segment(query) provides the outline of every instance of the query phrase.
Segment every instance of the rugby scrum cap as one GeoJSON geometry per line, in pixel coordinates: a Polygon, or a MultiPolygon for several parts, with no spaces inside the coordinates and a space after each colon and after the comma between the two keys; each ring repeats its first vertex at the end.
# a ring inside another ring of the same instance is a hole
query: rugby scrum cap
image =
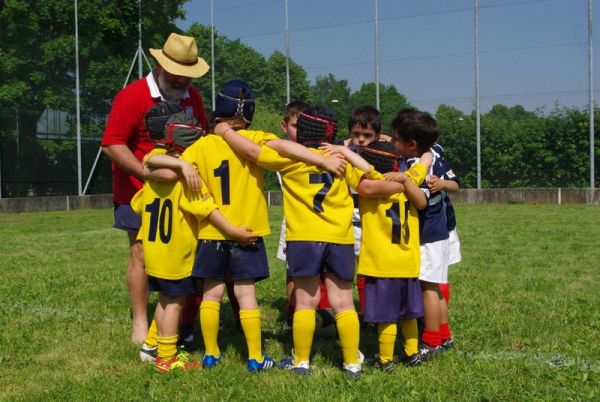
{"type": "Polygon", "coordinates": [[[241,80],[233,80],[224,84],[217,97],[214,114],[216,118],[241,118],[249,125],[252,121],[255,109],[255,102],[253,90],[247,83],[241,80]]]}
{"type": "Polygon", "coordinates": [[[381,140],[377,141],[370,142],[366,147],[359,147],[359,154],[380,173],[386,173],[394,171],[398,171],[398,161],[400,157],[397,153],[393,144],[387,141],[381,140]]]}
{"type": "Polygon", "coordinates": [[[178,103],[163,101],[155,104],[147,111],[144,117],[144,121],[149,132],[152,140],[158,141],[164,138],[163,130],[168,119],[174,114],[185,111],[178,103]]]}
{"type": "Polygon", "coordinates": [[[324,107],[314,106],[307,109],[298,116],[297,125],[297,142],[308,147],[318,147],[322,142],[330,143],[334,143],[337,130],[337,119],[335,113],[331,110],[324,107]]]}
{"type": "Polygon", "coordinates": [[[172,32],[161,49],[149,49],[152,55],[161,67],[169,73],[175,75],[193,78],[198,78],[208,73],[209,67],[206,61],[198,56],[198,49],[194,38],[189,36],[183,36],[172,32]]]}

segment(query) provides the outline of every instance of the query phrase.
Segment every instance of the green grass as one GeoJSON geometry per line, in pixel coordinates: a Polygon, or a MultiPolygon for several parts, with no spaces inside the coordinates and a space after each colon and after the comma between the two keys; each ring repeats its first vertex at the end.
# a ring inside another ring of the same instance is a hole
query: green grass
{"type": "MultiPolygon", "coordinates": [[[[244,338],[235,329],[229,307],[223,308],[224,325],[219,342],[226,356],[222,365],[212,370],[157,375],[151,366],[137,362],[137,348],[129,343],[130,315],[124,272],[128,256],[125,233],[112,229],[112,211],[97,210],[0,215],[0,331],[0,400],[267,400],[291,401],[302,400],[600,400],[600,312],[598,301],[600,248],[599,244],[600,210],[598,206],[458,205],[457,210],[464,262],[451,268],[451,322],[457,347],[420,368],[398,368],[390,374],[367,370],[359,381],[347,380],[339,369],[341,354],[335,340],[315,339],[314,371],[304,379],[280,370],[254,375],[246,374],[244,338]]],[[[263,324],[265,350],[279,360],[290,352],[291,334],[284,329],[284,264],[271,258],[271,278],[257,285],[264,319],[263,324]]],[[[274,255],[282,210],[271,208],[273,235],[266,240],[270,257],[274,255]]],[[[376,334],[368,328],[361,333],[361,349],[369,356],[376,351],[376,334]]]]}

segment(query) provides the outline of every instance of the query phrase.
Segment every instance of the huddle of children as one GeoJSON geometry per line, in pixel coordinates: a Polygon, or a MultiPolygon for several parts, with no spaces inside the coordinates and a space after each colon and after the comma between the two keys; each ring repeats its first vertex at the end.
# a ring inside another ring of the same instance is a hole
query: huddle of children
{"type": "MultiPolygon", "coordinates": [[[[279,172],[284,202],[284,221],[278,257],[287,260],[289,319],[292,327],[293,345],[291,357],[281,360],[279,367],[301,375],[310,372],[310,356],[318,309],[329,308],[333,313],[343,357],[343,371],[353,379],[361,375],[363,363],[388,371],[399,361],[414,367],[453,344],[448,322],[447,286],[448,263],[460,260],[453,211],[446,192],[458,190],[458,182],[443,156],[443,149],[436,144],[438,131],[435,120],[428,114],[412,110],[399,111],[392,124],[392,142],[380,140],[380,114],[372,107],[357,108],[349,122],[350,144],[336,145],[337,119],[330,109],[294,102],[286,107],[282,126],[290,140],[281,140],[271,133],[249,130],[255,107],[253,90],[243,81],[236,80],[226,83],[219,93],[209,136],[194,122],[183,121],[181,113],[163,115],[164,129],[150,134],[158,146],[145,159],[150,177],[132,201],[133,208],[142,216],[142,239],[150,289],[160,293],[150,332],[139,354],[142,360],[154,360],[158,372],[201,366],[176,348],[181,311],[196,292],[200,293],[199,318],[205,350],[201,365],[207,369],[220,363],[222,357],[218,344],[220,305],[226,285],[231,282],[248,351],[247,370],[254,373],[275,367],[274,360],[262,351],[260,313],[254,283],[269,276],[263,237],[270,234],[263,182],[263,168],[279,172]],[[359,349],[360,319],[354,305],[352,288],[357,266],[359,276],[360,313],[362,321],[378,325],[379,354],[365,362],[359,349]],[[399,321],[404,339],[404,353],[393,355],[399,321]],[[422,317],[424,326],[420,344],[417,320],[422,317]]],[[[162,115],[154,109],[149,115],[162,115]]]]}

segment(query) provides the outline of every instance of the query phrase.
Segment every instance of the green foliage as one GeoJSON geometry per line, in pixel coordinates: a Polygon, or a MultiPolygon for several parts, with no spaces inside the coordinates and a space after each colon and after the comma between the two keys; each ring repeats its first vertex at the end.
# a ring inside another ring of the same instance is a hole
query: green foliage
{"type": "MultiPolygon", "coordinates": [[[[597,265],[600,255],[596,234],[600,221],[596,205],[457,205],[458,226],[461,237],[463,261],[449,270],[452,289],[450,316],[456,347],[419,368],[398,367],[389,374],[366,368],[362,377],[354,382],[341,373],[341,351],[337,340],[315,337],[313,344],[313,372],[305,378],[277,369],[256,375],[248,374],[245,367],[246,347],[242,332],[237,330],[227,300],[221,308],[223,325],[218,338],[224,356],[222,364],[214,369],[160,375],[148,364],[139,363],[137,346],[130,343],[130,310],[125,277],[128,249],[125,233],[112,228],[112,209],[63,212],[0,214],[0,252],[0,303],[3,307],[0,322],[0,401],[142,400],[347,401],[382,400],[430,401],[599,400],[600,344],[597,340],[600,327],[600,310],[590,307],[596,305],[597,265]]],[[[292,332],[285,329],[285,264],[275,258],[282,208],[270,208],[272,235],[265,238],[271,277],[256,284],[261,309],[264,350],[279,360],[290,353],[292,332]]],[[[360,349],[370,358],[377,352],[377,330],[368,327],[361,330],[360,349]]],[[[153,294],[150,306],[157,302],[153,294]]]]}

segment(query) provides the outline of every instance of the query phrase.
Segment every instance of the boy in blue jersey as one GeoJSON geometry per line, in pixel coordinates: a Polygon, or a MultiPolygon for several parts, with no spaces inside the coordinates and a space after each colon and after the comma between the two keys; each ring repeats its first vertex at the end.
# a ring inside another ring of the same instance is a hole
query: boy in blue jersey
{"type": "MultiPolygon", "coordinates": [[[[460,243],[456,229],[456,217],[448,193],[458,191],[460,183],[447,161],[442,146],[436,143],[432,148],[435,163],[431,173],[427,179],[428,188],[432,195],[439,193],[443,195],[442,201],[445,207],[447,226],[449,234],[448,245],[448,266],[461,262],[460,243]]],[[[453,342],[448,320],[448,304],[450,296],[450,288],[448,280],[446,283],[440,283],[439,288],[444,300],[440,301],[441,316],[440,325],[441,346],[445,351],[453,347],[453,342]]]]}

